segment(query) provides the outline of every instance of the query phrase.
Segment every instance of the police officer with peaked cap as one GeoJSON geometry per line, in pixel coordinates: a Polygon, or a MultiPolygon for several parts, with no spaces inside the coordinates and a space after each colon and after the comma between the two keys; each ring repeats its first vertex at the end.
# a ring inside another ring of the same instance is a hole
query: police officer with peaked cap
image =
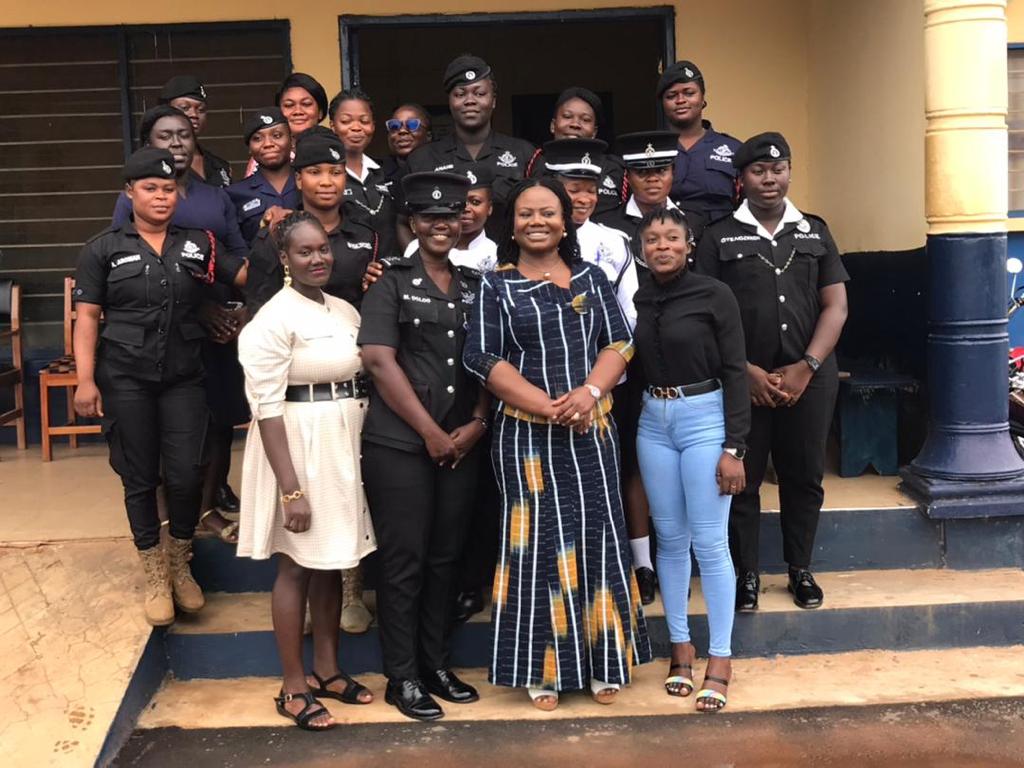
{"type": "Polygon", "coordinates": [[[79,253],[74,294],[78,314],[74,342],[78,380],[74,408],[83,417],[101,416],[112,466],[124,485],[125,504],[134,540],[147,575],[146,618],[153,625],[165,625],[174,620],[174,604],[190,613],[203,607],[203,596],[188,570],[192,539],[200,511],[201,462],[208,417],[201,347],[206,334],[197,320],[206,285],[216,280],[232,284],[244,280],[243,261],[231,256],[209,231],[180,228],[171,223],[178,197],[174,159],[168,150],[145,146],[130,157],[122,170],[134,217],[120,226],[111,226],[87,242],[79,253]],[[163,470],[170,531],[169,566],[159,547],[160,522],[157,514],[156,491],[163,470]]]}
{"type": "Polygon", "coordinates": [[[786,198],[790,183],[790,147],[779,133],[762,133],[746,141],[733,157],[746,198],[734,213],[709,225],[697,249],[695,270],[723,281],[733,290],[739,303],[745,339],[752,404],[751,425],[745,458],[747,488],[732,500],[730,519],[730,546],[738,573],[737,610],[753,610],[758,607],[759,575],[760,487],[770,453],[778,479],[784,557],[789,566],[789,588],[798,607],[815,608],[823,603],[823,593],[809,570],[822,500],[825,447],[838,388],[838,370],[833,350],[847,317],[846,282],[849,278],[828,227],[822,219],[802,212],[786,198]]]}
{"type": "MultiPolygon", "coordinates": [[[[193,75],[180,75],[172,78],[163,86],[159,96],[160,103],[170,105],[184,112],[192,123],[197,138],[204,131],[207,121],[207,93],[203,84],[193,75]]],[[[227,187],[232,183],[230,163],[216,155],[208,149],[199,145],[197,140],[196,150],[191,169],[204,181],[212,186],[227,187]]]]}
{"type": "Polygon", "coordinates": [[[371,400],[363,430],[362,466],[364,482],[377,538],[382,580],[378,592],[378,617],[387,685],[386,700],[410,718],[434,721],[444,714],[432,695],[457,704],[477,700],[477,692],[454,675],[449,668],[449,643],[458,564],[471,516],[476,509],[478,465],[482,458],[490,398],[461,364],[468,320],[479,290],[479,272],[450,264],[447,254],[459,238],[459,218],[470,182],[465,176],[428,172],[406,175],[401,184],[420,247],[412,256],[388,257],[388,268],[369,290],[363,302],[359,338],[365,368],[372,377],[371,400]]]}
{"type": "Polygon", "coordinates": [[[299,195],[289,162],[292,142],[287,120],[278,107],[266,107],[255,112],[246,119],[243,128],[243,139],[256,165],[255,171],[248,177],[229,186],[226,190],[237,211],[240,230],[247,243],[252,246],[261,225],[269,218],[272,209],[293,210],[299,205],[299,195]]]}
{"type": "MultiPolygon", "coordinates": [[[[335,135],[311,130],[300,136],[296,143],[292,169],[298,174],[314,165],[341,168],[341,173],[330,178],[340,178],[340,190],[332,186],[328,190],[337,193],[327,209],[321,205],[320,181],[330,174],[320,174],[310,183],[301,185],[299,207],[316,216],[327,232],[334,259],[334,265],[324,291],[348,302],[359,310],[363,297],[362,280],[368,264],[379,256],[377,234],[367,226],[350,220],[343,215],[343,193],[346,177],[344,172],[345,158],[344,146],[335,135]]],[[[280,248],[270,227],[262,227],[256,236],[250,256],[249,277],[245,292],[247,305],[253,314],[284,285],[284,273],[280,258],[280,248]]]]}
{"type": "MultiPolygon", "coordinates": [[[[527,165],[534,153],[534,148],[529,142],[494,131],[491,122],[497,99],[497,86],[495,76],[491,68],[483,59],[471,54],[462,54],[450,62],[444,73],[443,82],[454,124],[453,133],[419,148],[409,156],[408,167],[410,172],[436,171],[441,172],[453,171],[458,163],[474,162],[490,165],[495,175],[493,189],[495,212],[490,221],[501,222],[505,201],[514,184],[526,174],[527,165]]],[[[488,226],[488,232],[494,237],[497,223],[488,226]]]]}
{"type": "Polygon", "coordinates": [[[700,211],[708,222],[731,213],[737,203],[736,172],[731,161],[741,142],[730,135],[715,130],[710,121],[703,119],[703,111],[707,105],[705,80],[701,71],[692,61],[675,62],[665,70],[658,82],[656,93],[671,129],[678,135],[678,153],[675,159],[671,197],[683,209],[700,211]]]}

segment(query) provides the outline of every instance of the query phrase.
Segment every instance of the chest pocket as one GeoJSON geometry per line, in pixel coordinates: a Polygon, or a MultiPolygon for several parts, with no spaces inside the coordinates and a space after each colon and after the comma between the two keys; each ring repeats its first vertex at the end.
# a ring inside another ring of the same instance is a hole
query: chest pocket
{"type": "Polygon", "coordinates": [[[434,331],[439,321],[439,311],[436,303],[433,299],[430,304],[418,301],[403,300],[399,312],[399,319],[403,332],[418,336],[429,329],[434,331]]]}
{"type": "Polygon", "coordinates": [[[706,183],[709,191],[731,197],[734,192],[734,181],[736,172],[729,158],[714,159],[719,155],[709,154],[704,161],[706,183]]]}
{"type": "Polygon", "coordinates": [[[111,307],[139,307],[147,305],[148,293],[147,276],[144,275],[144,265],[141,260],[123,263],[109,269],[107,277],[107,304],[111,307]]]}
{"type": "Polygon", "coordinates": [[[820,241],[808,239],[806,240],[799,240],[794,243],[794,255],[793,268],[799,269],[798,277],[812,293],[818,291],[819,269],[820,259],[826,255],[827,251],[825,247],[820,241]]]}

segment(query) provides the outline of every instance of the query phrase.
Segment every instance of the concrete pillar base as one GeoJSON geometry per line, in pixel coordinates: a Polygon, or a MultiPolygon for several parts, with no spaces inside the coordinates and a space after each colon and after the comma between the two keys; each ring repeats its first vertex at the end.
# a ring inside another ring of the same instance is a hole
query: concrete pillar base
{"type": "Polygon", "coordinates": [[[925,516],[932,519],[961,519],[1024,516],[1024,477],[1005,480],[953,480],[924,476],[916,473],[912,467],[905,467],[899,472],[902,479],[900,490],[917,502],[925,516]]]}

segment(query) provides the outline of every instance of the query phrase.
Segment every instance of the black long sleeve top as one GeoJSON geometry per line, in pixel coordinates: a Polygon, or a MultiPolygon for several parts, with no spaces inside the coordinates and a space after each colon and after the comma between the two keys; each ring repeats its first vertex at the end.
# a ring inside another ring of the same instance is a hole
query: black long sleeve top
{"type": "Polygon", "coordinates": [[[634,301],[637,311],[635,342],[647,381],[652,386],[679,386],[717,378],[722,382],[725,414],[725,448],[744,448],[750,425],[750,399],[746,368],[746,352],[739,307],[731,290],[718,280],[693,273],[686,269],[667,283],[658,283],[650,273],[643,273],[634,301]]]}

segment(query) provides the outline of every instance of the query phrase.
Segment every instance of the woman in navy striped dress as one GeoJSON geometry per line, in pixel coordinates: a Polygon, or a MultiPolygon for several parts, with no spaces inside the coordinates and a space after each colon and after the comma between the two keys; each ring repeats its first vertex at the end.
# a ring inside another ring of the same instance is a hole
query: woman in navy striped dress
{"type": "Polygon", "coordinates": [[[492,684],[527,688],[536,707],[547,710],[557,707],[558,692],[589,688],[598,703],[612,703],[620,686],[629,683],[632,665],[650,660],[650,646],[632,567],[619,490],[619,450],[609,395],[633,353],[632,337],[604,272],[581,261],[571,216],[571,204],[561,186],[545,178],[520,181],[509,199],[507,233],[499,247],[500,268],[484,277],[465,348],[464,363],[498,398],[491,455],[503,498],[500,550],[494,585],[492,684]]]}

